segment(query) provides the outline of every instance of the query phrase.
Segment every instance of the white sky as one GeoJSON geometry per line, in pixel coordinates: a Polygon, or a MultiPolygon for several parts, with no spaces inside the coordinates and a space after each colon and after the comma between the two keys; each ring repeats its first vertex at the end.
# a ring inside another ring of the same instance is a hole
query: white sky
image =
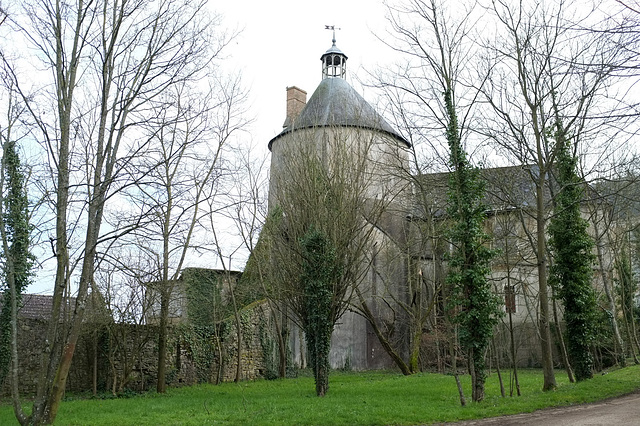
{"type": "MultiPolygon", "coordinates": [[[[260,0],[209,0],[209,5],[213,13],[221,15],[223,27],[232,30],[237,29],[241,33],[226,49],[224,53],[229,72],[239,71],[242,75],[243,84],[249,91],[249,115],[255,119],[247,135],[246,144],[256,147],[255,156],[266,156],[268,165],[271,157],[267,147],[268,141],[280,132],[285,118],[286,96],[286,86],[296,86],[306,91],[308,99],[321,81],[321,65],[320,56],[331,47],[332,32],[325,29],[325,25],[336,25],[336,45],[348,56],[347,67],[347,80],[370,102],[375,102],[356,82],[357,77],[365,78],[364,68],[372,69],[392,53],[373,34],[383,34],[385,26],[385,7],[381,0],[333,0],[310,2],[287,0],[264,1],[260,0]]],[[[52,291],[53,271],[46,267],[38,275],[28,291],[34,293],[48,293],[52,291]]],[[[219,263],[213,253],[188,259],[185,266],[213,266],[212,261],[219,263]]],[[[230,265],[231,269],[243,269],[245,256],[237,254],[230,265]]]]}
{"type": "MultiPolygon", "coordinates": [[[[331,46],[332,32],[325,29],[325,25],[335,25],[337,45],[348,57],[347,68],[347,80],[371,103],[375,105],[375,94],[362,88],[357,82],[357,78],[367,79],[365,70],[374,70],[377,66],[389,64],[398,59],[398,55],[378,40],[374,34],[383,36],[389,26],[385,18],[386,10],[382,0],[331,0],[308,2],[297,0],[208,0],[211,11],[222,15],[222,25],[227,28],[240,30],[241,34],[226,49],[228,71],[236,70],[242,73],[243,83],[249,90],[249,115],[256,119],[247,135],[246,143],[257,148],[256,156],[265,156],[269,165],[270,154],[267,149],[267,142],[281,131],[285,116],[286,87],[294,85],[306,91],[309,98],[321,80],[321,65],[320,56],[331,46]]],[[[46,279],[29,288],[34,292],[47,292],[51,290],[51,282],[46,279]]],[[[230,268],[242,270],[241,257],[230,268]]],[[[195,266],[203,260],[193,259],[185,266],[195,266]]],[[[212,266],[209,258],[207,265],[212,266]]]]}
{"type": "MultiPolygon", "coordinates": [[[[325,29],[325,25],[336,25],[336,45],[348,56],[347,67],[347,80],[356,87],[354,80],[355,76],[365,77],[363,66],[369,70],[378,63],[385,62],[383,52],[390,52],[372,33],[383,34],[385,25],[385,8],[381,0],[333,0],[309,2],[286,0],[265,1],[257,0],[237,0],[222,2],[211,2],[211,9],[223,15],[223,25],[232,28],[236,27],[242,30],[240,37],[227,50],[230,65],[242,72],[244,84],[250,89],[251,112],[255,117],[253,142],[265,148],[269,140],[281,131],[285,116],[286,86],[296,86],[306,91],[309,98],[321,80],[321,65],[320,56],[331,47],[332,32],[325,29]]],[[[359,89],[367,101],[374,101],[359,89]]]]}

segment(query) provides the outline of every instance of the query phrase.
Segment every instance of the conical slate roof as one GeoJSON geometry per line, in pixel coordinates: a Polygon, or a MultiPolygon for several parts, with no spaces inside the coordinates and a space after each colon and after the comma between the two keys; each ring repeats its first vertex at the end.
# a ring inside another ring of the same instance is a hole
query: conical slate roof
{"type": "Polygon", "coordinates": [[[275,140],[295,130],[307,128],[336,126],[364,128],[381,131],[410,147],[409,142],[398,133],[342,78],[325,78],[321,82],[293,124],[286,128],[269,142],[269,150],[275,140]]]}

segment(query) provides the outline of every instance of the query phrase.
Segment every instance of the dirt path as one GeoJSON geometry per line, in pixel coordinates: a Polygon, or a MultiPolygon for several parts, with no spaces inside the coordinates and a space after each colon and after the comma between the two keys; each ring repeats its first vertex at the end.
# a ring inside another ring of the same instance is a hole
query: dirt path
{"type": "Polygon", "coordinates": [[[498,417],[447,424],[451,425],[505,426],[514,425],[541,426],[599,426],[640,425],[640,391],[631,394],[594,403],[565,407],[540,410],[533,413],[498,417]]]}

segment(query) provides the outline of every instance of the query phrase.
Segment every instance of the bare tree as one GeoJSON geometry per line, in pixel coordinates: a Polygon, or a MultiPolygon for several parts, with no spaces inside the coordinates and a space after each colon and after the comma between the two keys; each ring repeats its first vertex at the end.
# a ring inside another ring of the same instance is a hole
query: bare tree
{"type": "Polygon", "coordinates": [[[613,281],[616,246],[614,226],[615,210],[619,209],[621,205],[620,200],[601,194],[599,199],[593,199],[588,204],[590,222],[593,230],[598,267],[601,274],[601,280],[606,299],[605,311],[610,322],[613,333],[614,344],[613,351],[616,362],[622,366],[626,366],[626,344],[633,344],[623,340],[618,321],[618,307],[615,298],[613,281]]]}
{"type": "MultiPolygon", "coordinates": [[[[459,215],[466,211],[459,205],[459,201],[475,199],[468,193],[464,195],[460,193],[476,186],[468,184],[470,165],[463,143],[469,134],[469,127],[479,92],[467,81],[470,77],[468,65],[476,50],[469,33],[473,27],[474,7],[464,5],[456,16],[440,2],[415,0],[406,2],[398,6],[389,6],[388,19],[392,28],[390,46],[406,56],[406,64],[400,65],[394,74],[378,76],[378,84],[392,93],[402,93],[399,97],[403,103],[408,101],[414,108],[408,115],[401,113],[408,107],[393,105],[402,117],[409,117],[405,121],[416,134],[419,141],[446,140],[448,148],[434,147],[447,160],[442,162],[451,167],[452,175],[450,191],[459,195],[449,200],[460,208],[449,210],[461,222],[472,223],[459,215]]],[[[473,347],[481,347],[474,344],[467,347],[470,356],[474,358],[472,367],[474,385],[473,400],[481,400],[483,396],[483,368],[484,350],[474,352],[473,347]]],[[[417,179],[415,188],[422,189],[424,164],[415,164],[417,179]]],[[[427,194],[421,194],[419,200],[422,212],[429,212],[430,207],[427,194]]],[[[471,336],[484,328],[476,324],[471,331],[463,332],[462,336],[471,336]]],[[[462,318],[467,310],[476,308],[469,306],[460,311],[457,317],[462,318]]],[[[472,245],[454,243],[456,247],[464,250],[472,245]]],[[[476,192],[476,197],[482,198],[482,194],[476,192]]],[[[468,230],[463,234],[468,236],[472,233],[468,230]]],[[[491,329],[489,317],[486,326],[491,329]]],[[[481,257],[471,256],[480,262],[481,257]]],[[[467,263],[465,267],[474,267],[467,263]]]]}
{"type": "Polygon", "coordinates": [[[270,247],[269,232],[263,232],[267,216],[267,198],[268,178],[265,167],[266,158],[255,158],[252,154],[256,147],[249,146],[240,158],[240,178],[236,180],[234,192],[238,199],[238,203],[233,208],[226,211],[226,216],[235,223],[236,230],[249,257],[243,273],[242,282],[244,286],[253,286],[254,297],[265,297],[273,320],[278,350],[278,375],[281,379],[287,376],[287,366],[286,317],[286,310],[276,292],[277,288],[269,284],[268,269],[270,255],[267,248],[270,247]]]}
{"type": "Polygon", "coordinates": [[[517,164],[525,165],[535,189],[535,208],[527,211],[536,224],[536,234],[531,238],[537,259],[540,315],[539,319],[544,377],[543,389],[548,390],[556,387],[551,349],[549,298],[550,293],[547,281],[548,257],[546,243],[546,226],[551,210],[555,153],[552,130],[558,116],[571,139],[571,155],[590,154],[584,157],[582,165],[590,165],[592,153],[601,153],[611,149],[615,139],[611,138],[619,124],[620,100],[610,99],[610,90],[616,79],[614,71],[625,60],[613,41],[600,31],[586,32],[575,24],[579,22],[598,22],[596,13],[567,1],[551,5],[540,2],[514,4],[499,1],[493,3],[491,10],[498,23],[495,40],[488,43],[486,51],[486,72],[488,83],[483,90],[486,100],[492,107],[493,115],[484,117],[489,129],[486,133],[505,156],[517,164]]]}
{"type": "MultiPolygon", "coordinates": [[[[124,247],[111,247],[107,256],[102,260],[95,277],[95,287],[92,291],[92,297],[99,295],[104,297],[104,305],[109,315],[107,320],[96,325],[103,327],[97,331],[104,331],[108,336],[108,348],[107,357],[111,371],[109,387],[113,395],[123,392],[133,379],[136,371],[138,372],[139,390],[145,390],[145,385],[142,359],[156,337],[155,328],[142,326],[151,314],[153,298],[146,297],[147,290],[142,282],[147,273],[149,267],[143,263],[146,259],[140,257],[140,253],[124,247]]],[[[96,377],[94,377],[94,393],[96,385],[96,377]]]]}
{"type": "Polygon", "coordinates": [[[206,2],[192,2],[169,0],[156,3],[89,0],[70,5],[55,1],[24,3],[23,14],[10,15],[4,25],[38,52],[36,69],[45,67],[49,72],[40,90],[31,95],[22,78],[32,78],[24,68],[35,60],[10,62],[10,43],[3,46],[2,61],[8,66],[35,123],[34,132],[49,157],[52,213],[56,219],[53,241],[56,266],[52,311],[47,333],[48,347],[42,351],[42,368],[32,414],[18,414],[21,423],[52,423],[55,419],[78,338],[101,243],[122,234],[124,229],[111,229],[105,233],[102,228],[104,212],[119,191],[144,175],[144,171],[132,170],[131,159],[144,154],[153,140],[131,130],[148,120],[151,105],[161,102],[159,95],[177,83],[199,78],[226,40],[213,38],[214,22],[205,11],[206,2]],[[71,288],[71,277],[77,275],[76,303],[68,331],[58,330],[61,307],[71,288]]]}
{"type": "Polygon", "coordinates": [[[637,215],[640,198],[637,192],[638,180],[637,160],[631,159],[628,164],[622,164],[606,176],[601,176],[592,186],[593,206],[590,211],[590,217],[596,239],[598,261],[602,275],[602,282],[607,302],[607,314],[613,326],[615,343],[614,351],[617,361],[623,363],[627,354],[634,354],[634,359],[637,363],[638,341],[634,334],[628,332],[632,323],[629,322],[628,293],[633,277],[628,274],[628,267],[632,267],[634,234],[640,225],[637,215]]]}
{"type": "Polygon", "coordinates": [[[203,239],[194,235],[200,227],[200,222],[210,212],[206,209],[214,202],[220,202],[215,198],[222,189],[221,177],[229,173],[225,158],[230,137],[243,127],[244,119],[240,113],[245,95],[238,78],[227,81],[216,79],[207,93],[192,90],[187,86],[177,86],[174,92],[165,91],[164,95],[169,97],[155,114],[159,123],[151,122],[150,137],[157,138],[156,147],[139,160],[142,169],[151,170],[145,179],[138,184],[132,198],[141,211],[149,210],[145,225],[137,228],[132,234],[135,238],[134,243],[153,260],[155,267],[148,277],[159,297],[160,313],[159,317],[158,372],[157,392],[164,392],[166,388],[166,371],[167,341],[170,311],[175,284],[180,275],[188,253],[193,253],[193,248],[204,243],[203,239]]]}

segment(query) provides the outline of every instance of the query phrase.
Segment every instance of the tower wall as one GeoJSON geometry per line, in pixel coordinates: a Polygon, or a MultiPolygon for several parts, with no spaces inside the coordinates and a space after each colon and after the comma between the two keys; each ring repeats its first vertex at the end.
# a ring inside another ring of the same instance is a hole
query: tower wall
{"type": "MultiPolygon", "coordinates": [[[[409,181],[401,174],[408,170],[408,154],[405,145],[383,132],[377,130],[335,126],[299,129],[285,134],[272,142],[271,172],[269,196],[269,208],[286,203],[285,189],[290,181],[297,179],[296,170],[311,156],[317,159],[329,173],[349,173],[352,184],[360,186],[361,195],[372,209],[364,215],[370,214],[371,246],[367,254],[364,277],[357,285],[377,318],[380,325],[386,332],[397,326],[397,317],[402,310],[393,305],[395,299],[406,303],[408,298],[407,287],[408,274],[406,257],[408,240],[406,220],[410,198],[409,181]]],[[[363,316],[353,312],[346,312],[337,322],[332,337],[331,364],[333,368],[349,367],[354,369],[391,368],[394,364],[380,344],[371,326],[363,316]]],[[[291,334],[294,361],[302,365],[304,358],[304,341],[295,326],[291,334]]],[[[407,330],[395,330],[397,340],[401,340],[407,330]]]]}

